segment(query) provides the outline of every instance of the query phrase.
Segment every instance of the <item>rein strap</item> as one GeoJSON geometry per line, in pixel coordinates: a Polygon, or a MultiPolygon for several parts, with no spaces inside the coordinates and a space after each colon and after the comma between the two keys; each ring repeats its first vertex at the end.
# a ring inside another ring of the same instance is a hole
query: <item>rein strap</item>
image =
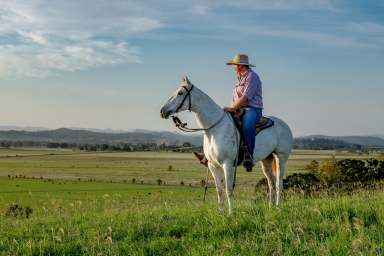
{"type": "Polygon", "coordinates": [[[224,117],[226,113],[224,111],[222,115],[213,125],[212,125],[207,128],[191,128],[187,127],[187,123],[185,122],[184,124],[180,119],[180,118],[176,116],[172,116],[172,119],[176,127],[182,131],[186,132],[190,132],[205,131],[209,130],[218,124],[224,117]]]}

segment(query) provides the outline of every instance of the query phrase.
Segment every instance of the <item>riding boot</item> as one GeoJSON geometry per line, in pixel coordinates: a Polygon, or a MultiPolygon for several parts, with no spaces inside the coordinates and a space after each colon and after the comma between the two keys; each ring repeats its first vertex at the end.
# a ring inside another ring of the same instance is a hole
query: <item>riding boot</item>
{"type": "Polygon", "coordinates": [[[199,160],[200,163],[207,167],[208,165],[208,160],[205,156],[204,153],[200,153],[195,151],[191,152],[193,153],[195,157],[199,160]]]}
{"type": "Polygon", "coordinates": [[[243,163],[243,165],[247,172],[252,172],[252,167],[254,166],[254,162],[252,157],[248,151],[249,150],[246,150],[245,157],[243,163]]]}

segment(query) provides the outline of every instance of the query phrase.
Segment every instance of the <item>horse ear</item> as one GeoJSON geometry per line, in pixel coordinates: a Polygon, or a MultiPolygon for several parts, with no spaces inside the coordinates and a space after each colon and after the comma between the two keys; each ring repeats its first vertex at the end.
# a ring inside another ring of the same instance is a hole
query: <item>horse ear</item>
{"type": "Polygon", "coordinates": [[[187,76],[183,76],[182,79],[181,83],[182,82],[184,84],[189,85],[190,83],[190,82],[187,76]]]}
{"type": "Polygon", "coordinates": [[[184,80],[189,86],[190,82],[187,76],[186,77],[185,75],[184,80]]]}

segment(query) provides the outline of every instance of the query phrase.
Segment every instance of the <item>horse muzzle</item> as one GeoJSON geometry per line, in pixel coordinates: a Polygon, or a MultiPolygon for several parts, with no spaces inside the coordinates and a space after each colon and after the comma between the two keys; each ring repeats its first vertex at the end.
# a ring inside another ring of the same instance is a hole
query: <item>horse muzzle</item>
{"type": "Polygon", "coordinates": [[[161,118],[166,119],[168,119],[171,113],[171,111],[167,110],[166,110],[163,108],[165,107],[161,108],[160,113],[161,118]]]}

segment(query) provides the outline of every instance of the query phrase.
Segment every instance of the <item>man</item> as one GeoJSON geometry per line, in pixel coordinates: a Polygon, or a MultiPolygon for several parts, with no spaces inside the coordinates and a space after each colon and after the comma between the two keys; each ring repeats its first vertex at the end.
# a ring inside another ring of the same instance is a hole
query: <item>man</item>
{"type": "MultiPolygon", "coordinates": [[[[253,154],[255,142],[255,132],[256,124],[262,116],[263,103],[262,100],[262,84],[258,75],[250,68],[255,66],[250,64],[247,55],[243,54],[236,54],[226,65],[233,65],[237,76],[238,80],[233,91],[233,97],[231,105],[228,107],[224,107],[224,111],[233,113],[235,115],[242,115],[242,131],[247,149],[245,153],[245,158],[243,164],[248,172],[252,171],[253,164],[253,154]]],[[[207,161],[203,155],[196,152],[193,152],[195,156],[199,159],[201,163],[206,165],[207,161]]]]}

